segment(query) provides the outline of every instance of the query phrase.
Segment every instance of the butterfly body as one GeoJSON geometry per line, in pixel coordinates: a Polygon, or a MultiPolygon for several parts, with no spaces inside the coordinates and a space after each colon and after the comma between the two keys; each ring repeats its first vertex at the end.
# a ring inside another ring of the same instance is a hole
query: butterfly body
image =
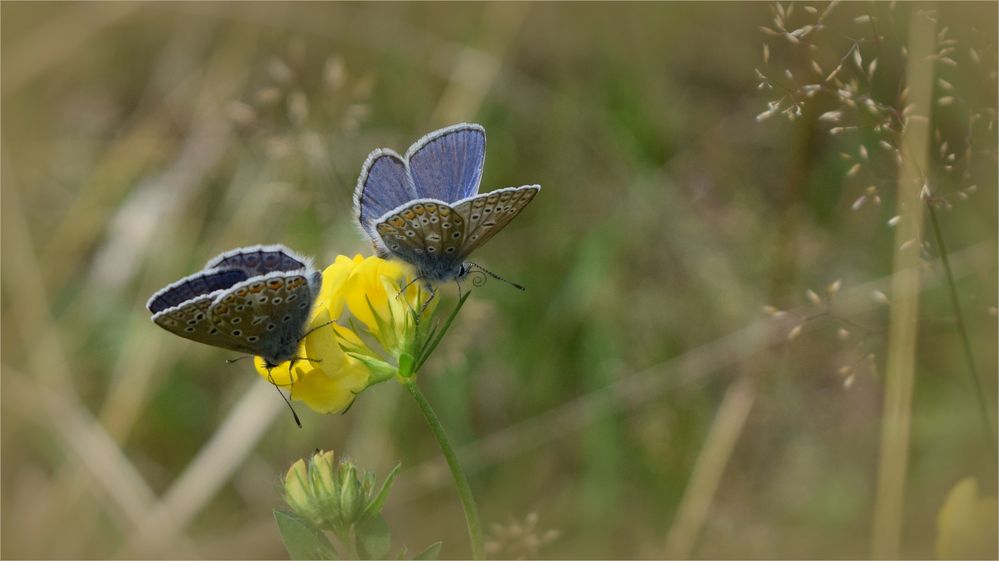
{"type": "Polygon", "coordinates": [[[323,275],[311,267],[308,260],[298,256],[282,245],[241,248],[225,253],[208,262],[205,269],[169,285],[152,296],[146,305],[155,323],[179,336],[210,345],[262,357],[270,368],[295,357],[311,313],[311,309],[321,287],[323,275]]]}
{"type": "Polygon", "coordinates": [[[462,279],[473,265],[465,260],[469,255],[509,223],[533,198],[541,189],[537,184],[503,189],[480,195],[478,189],[485,157],[485,131],[480,125],[460,124],[430,133],[412,145],[403,157],[388,149],[379,149],[370,154],[362,169],[354,197],[356,222],[371,241],[380,256],[400,259],[414,266],[420,279],[429,286],[440,282],[462,279]]]}

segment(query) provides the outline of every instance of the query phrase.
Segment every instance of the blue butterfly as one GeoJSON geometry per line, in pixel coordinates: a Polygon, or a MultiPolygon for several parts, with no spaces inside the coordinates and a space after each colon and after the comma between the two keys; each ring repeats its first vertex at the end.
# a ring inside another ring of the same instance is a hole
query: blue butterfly
{"type": "Polygon", "coordinates": [[[280,245],[240,248],[224,253],[209,261],[202,271],[179,280],[156,292],[147,303],[153,322],[176,335],[210,345],[262,357],[269,368],[289,360],[295,360],[300,340],[304,337],[311,309],[322,285],[322,274],[311,267],[311,261],[280,245]]]}
{"type": "Polygon", "coordinates": [[[433,292],[433,284],[465,277],[474,267],[496,277],[479,266],[466,261],[471,253],[497,233],[518,215],[542,188],[538,185],[504,188],[483,195],[478,194],[485,156],[485,130],[478,124],[458,124],[429,133],[411,146],[404,157],[389,149],[377,149],[370,154],[363,166],[354,194],[354,210],[357,223],[373,243],[376,253],[383,258],[397,258],[415,266],[419,278],[433,292]]]}

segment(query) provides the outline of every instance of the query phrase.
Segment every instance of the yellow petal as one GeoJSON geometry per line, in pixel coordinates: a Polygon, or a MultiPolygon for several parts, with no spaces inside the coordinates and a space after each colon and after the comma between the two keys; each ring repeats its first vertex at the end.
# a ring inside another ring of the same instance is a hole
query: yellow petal
{"type": "MultiPolygon", "coordinates": [[[[296,375],[290,369],[291,362],[287,361],[269,370],[266,366],[266,361],[257,355],[254,359],[254,365],[259,375],[269,383],[285,388],[289,387],[296,379],[296,375]]],[[[304,354],[304,350],[300,349],[300,353],[304,354]]],[[[297,362],[295,369],[297,371],[297,362]]]]}
{"type": "Polygon", "coordinates": [[[354,360],[352,364],[346,365],[331,376],[319,368],[313,368],[293,385],[291,395],[293,399],[302,402],[315,411],[322,413],[332,413],[342,411],[352,402],[355,396],[367,386],[370,376],[367,367],[354,360]]]}
{"type": "Polygon", "coordinates": [[[356,266],[356,261],[359,255],[352,259],[340,254],[331,265],[323,271],[323,283],[317,301],[316,309],[325,308],[330,317],[337,318],[342,314],[345,302],[342,296],[342,286],[356,266]]]}

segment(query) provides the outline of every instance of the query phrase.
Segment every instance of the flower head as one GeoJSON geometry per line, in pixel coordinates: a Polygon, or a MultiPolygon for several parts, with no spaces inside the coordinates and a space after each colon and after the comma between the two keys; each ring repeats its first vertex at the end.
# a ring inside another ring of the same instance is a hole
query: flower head
{"type": "Polygon", "coordinates": [[[341,255],[323,272],[323,285],[314,307],[306,336],[301,343],[297,358],[270,369],[259,356],[254,360],[258,373],[272,384],[290,389],[292,400],[301,401],[318,412],[331,413],[346,409],[357,394],[369,386],[388,379],[410,366],[427,337],[426,322],[419,321],[433,314],[434,306],[425,305],[427,295],[417,283],[412,283],[412,271],[404,264],[375,257],[348,257],[341,255]]]}
{"type": "Polygon", "coordinates": [[[307,462],[303,459],[298,460],[288,469],[283,482],[283,492],[285,501],[296,514],[314,526],[342,535],[353,526],[379,512],[399,467],[390,472],[380,487],[376,489],[376,480],[373,473],[359,469],[350,460],[342,459],[335,463],[333,451],[317,451],[307,462]]]}

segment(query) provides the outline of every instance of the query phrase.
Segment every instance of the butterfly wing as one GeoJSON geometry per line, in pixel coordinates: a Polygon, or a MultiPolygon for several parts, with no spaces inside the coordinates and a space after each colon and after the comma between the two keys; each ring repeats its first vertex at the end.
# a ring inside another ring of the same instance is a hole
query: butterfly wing
{"type": "Polygon", "coordinates": [[[435,271],[448,271],[461,262],[461,247],[464,239],[465,221],[453,208],[441,201],[426,199],[419,199],[384,216],[375,226],[377,232],[388,251],[394,256],[415,266],[422,274],[435,271]]]}
{"type": "Polygon", "coordinates": [[[430,133],[413,144],[407,152],[406,159],[409,164],[409,169],[418,197],[438,199],[450,204],[477,194],[485,159],[485,131],[481,126],[473,124],[459,124],[430,133]]]}
{"type": "Polygon", "coordinates": [[[200,296],[206,296],[214,292],[226,289],[248,278],[244,272],[236,270],[225,270],[223,271],[203,271],[181,279],[156,292],[149,300],[146,305],[148,310],[155,314],[170,308],[175,307],[200,296]]]}
{"type": "Polygon", "coordinates": [[[369,155],[362,168],[354,194],[354,207],[355,217],[360,227],[369,237],[378,249],[379,238],[373,226],[378,218],[416,198],[416,191],[408,172],[406,162],[396,153],[387,149],[377,149],[369,155]]]}
{"type": "Polygon", "coordinates": [[[278,364],[295,356],[299,342],[303,335],[310,316],[312,305],[319,291],[322,278],[318,271],[303,270],[292,272],[276,272],[246,280],[233,286],[218,296],[210,307],[208,315],[213,326],[252,354],[261,356],[271,364],[278,364]]]}
{"type": "Polygon", "coordinates": [[[156,324],[177,335],[198,342],[241,352],[249,352],[240,342],[217,329],[210,321],[209,308],[217,296],[232,286],[246,279],[246,275],[242,271],[232,270],[203,272],[184,278],[154,294],[147,304],[147,308],[153,313],[152,319],[156,324]]]}
{"type": "Polygon", "coordinates": [[[454,206],[454,212],[465,220],[465,228],[462,247],[459,252],[463,259],[497,233],[518,215],[542,188],[538,185],[521,186],[523,187],[501,189],[461,201],[454,206]]]}
{"type": "Polygon", "coordinates": [[[274,271],[292,271],[304,269],[310,266],[310,259],[299,256],[283,245],[277,244],[275,245],[260,245],[235,249],[217,256],[206,264],[205,270],[216,269],[234,269],[241,270],[246,274],[245,278],[264,275],[274,271]]]}

